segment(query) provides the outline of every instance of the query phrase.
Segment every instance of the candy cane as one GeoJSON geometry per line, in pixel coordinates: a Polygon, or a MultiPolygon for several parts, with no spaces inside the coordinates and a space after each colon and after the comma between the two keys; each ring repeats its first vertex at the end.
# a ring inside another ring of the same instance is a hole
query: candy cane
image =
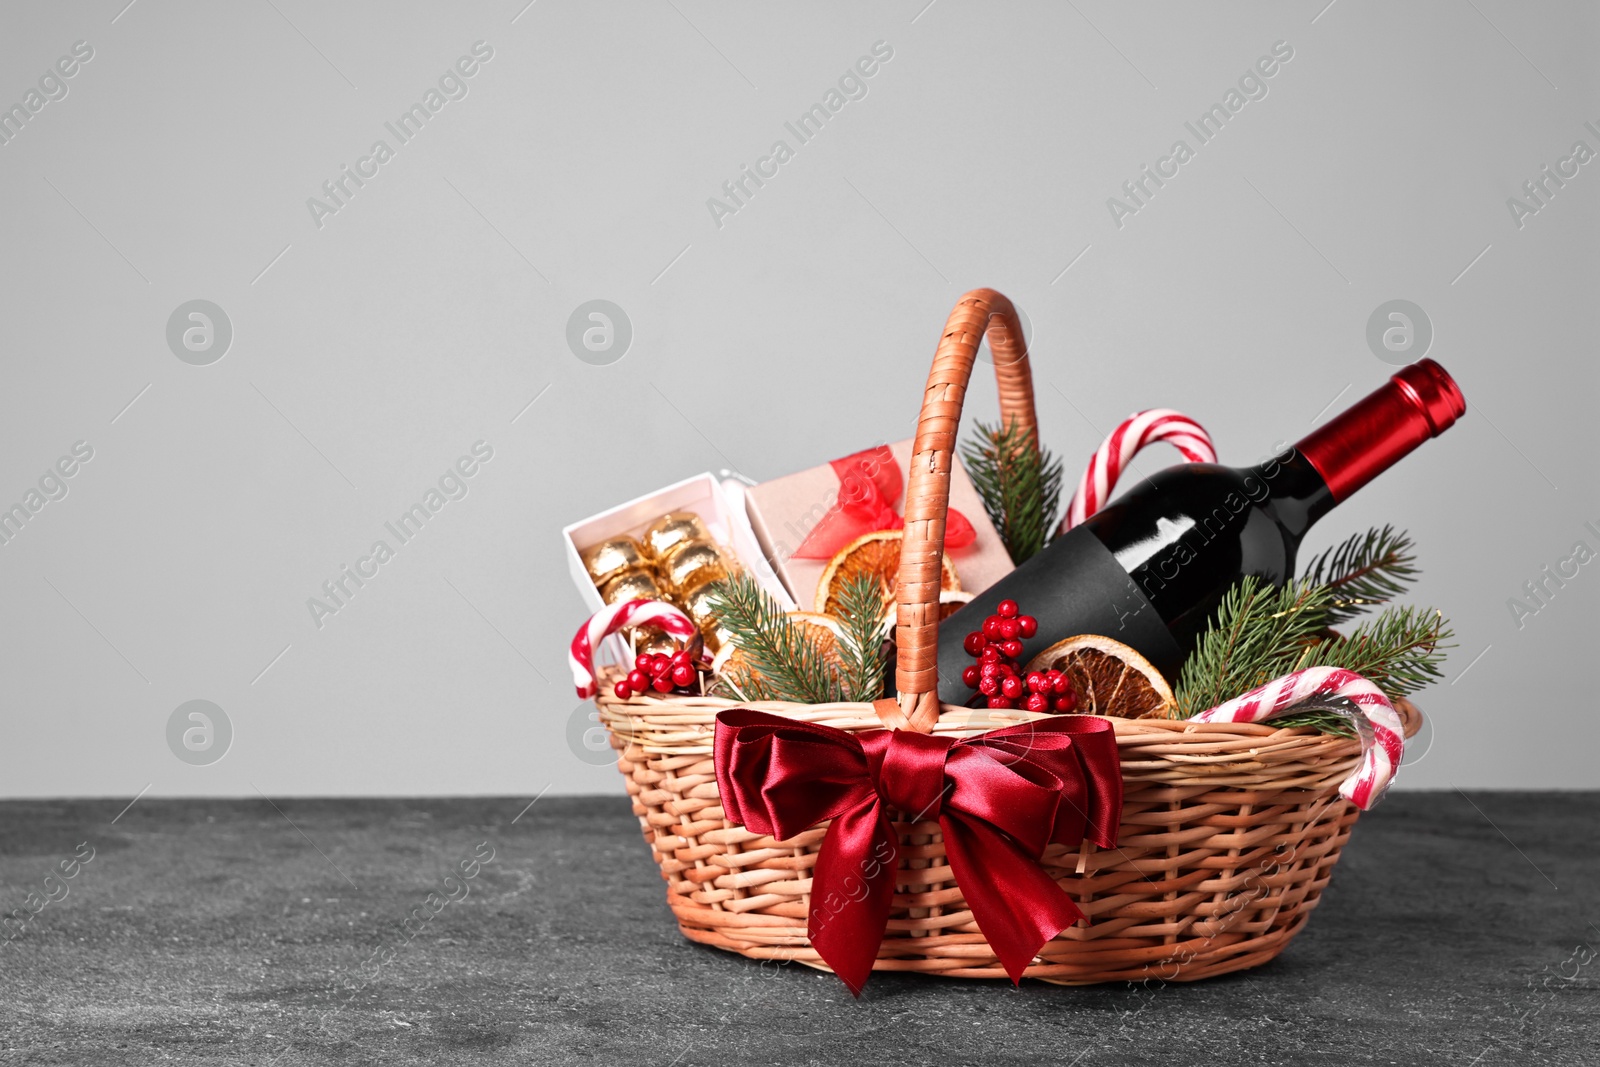
{"type": "Polygon", "coordinates": [[[578,695],[583,698],[593,697],[597,691],[597,681],[593,665],[594,651],[604,638],[625,628],[653,623],[674,637],[688,639],[698,632],[696,625],[682,610],[661,600],[634,599],[609,606],[596,613],[575,634],[569,650],[569,663],[578,695]]]}
{"type": "Polygon", "coordinates": [[[1094,514],[1109,500],[1112,490],[1124,469],[1139,450],[1156,441],[1165,441],[1178,449],[1187,462],[1215,462],[1216,454],[1210,437],[1201,426],[1181,413],[1171,409],[1151,409],[1136,413],[1123,421],[1097,449],[1082,477],[1058,532],[1064,532],[1094,514]]]}
{"type": "Polygon", "coordinates": [[[1360,766],[1339,786],[1339,793],[1366,811],[1382,799],[1400,764],[1404,749],[1403,727],[1397,712],[1378,687],[1357,673],[1334,667],[1314,667],[1293,672],[1192,717],[1191,722],[1259,722],[1285,713],[1311,698],[1342,698],[1354,704],[1364,716],[1366,729],[1360,730],[1363,751],[1360,766]]]}

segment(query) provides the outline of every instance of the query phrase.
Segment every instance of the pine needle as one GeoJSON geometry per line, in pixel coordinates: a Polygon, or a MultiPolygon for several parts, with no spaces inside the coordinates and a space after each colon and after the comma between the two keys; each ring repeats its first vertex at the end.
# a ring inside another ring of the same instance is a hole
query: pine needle
{"type": "Polygon", "coordinates": [[[1279,668],[1294,661],[1304,647],[1316,640],[1325,627],[1330,595],[1326,587],[1298,581],[1278,589],[1252,574],[1231,589],[1216,610],[1208,628],[1181,669],[1176,692],[1177,717],[1185,718],[1214,706],[1288,672],[1279,668]]]}
{"type": "Polygon", "coordinates": [[[1363,623],[1347,636],[1322,641],[1304,650],[1292,669],[1315,666],[1339,667],[1359,673],[1375,684],[1392,700],[1407,696],[1442,679],[1441,665],[1445,657],[1443,649],[1455,646],[1444,644],[1454,635],[1438,610],[1410,605],[1388,607],[1376,617],[1363,623]]]}
{"type": "MultiPolygon", "coordinates": [[[[1307,648],[1291,669],[1315,666],[1341,667],[1359,673],[1378,686],[1392,702],[1442,678],[1443,649],[1452,646],[1442,643],[1453,636],[1440,612],[1411,606],[1390,607],[1346,637],[1321,641],[1307,648]]],[[[1309,709],[1306,713],[1282,716],[1272,720],[1274,725],[1285,727],[1309,727],[1340,736],[1357,736],[1353,727],[1339,714],[1309,709]]]]}
{"type": "MultiPolygon", "coordinates": [[[[1394,701],[1441,679],[1445,648],[1453,635],[1440,611],[1408,605],[1392,605],[1344,637],[1325,628],[1329,606],[1337,602],[1333,587],[1301,581],[1277,590],[1251,575],[1233,588],[1219,606],[1209,627],[1182,668],[1176,694],[1176,717],[1186,718],[1296,670],[1319,666],[1338,667],[1363,675],[1394,701]]],[[[1331,734],[1354,736],[1351,726],[1335,714],[1314,711],[1271,720],[1281,726],[1310,726],[1331,734]]]]}
{"type": "Polygon", "coordinates": [[[729,631],[744,666],[732,677],[725,673],[713,682],[713,692],[744,701],[774,700],[804,703],[869,702],[882,696],[887,663],[881,653],[886,597],[881,581],[867,573],[848,581],[840,594],[840,616],[844,631],[837,641],[837,663],[829,656],[802,624],[789,617],[778,603],[751,576],[739,573],[713,588],[709,605],[720,623],[729,631]]]}
{"type": "Polygon", "coordinates": [[[883,585],[874,574],[863,573],[848,581],[840,593],[840,614],[845,628],[845,638],[840,647],[843,689],[847,700],[869,702],[883,696],[886,661],[882,654],[883,628],[887,603],[883,585]]]}
{"type": "Polygon", "coordinates": [[[1315,557],[1304,569],[1304,581],[1327,585],[1333,593],[1328,615],[1329,625],[1348,621],[1371,607],[1388,603],[1406,591],[1417,578],[1414,545],[1408,534],[1387,525],[1351,537],[1315,557]]]}
{"type": "Polygon", "coordinates": [[[833,703],[844,699],[838,674],[826,661],[816,643],[807,636],[800,624],[789,618],[777,601],[748,574],[739,573],[716,585],[710,594],[710,610],[731,633],[748,669],[735,681],[743,699],[792,701],[803,703],[833,703]]]}
{"type": "Polygon", "coordinates": [[[1045,547],[1060,503],[1063,463],[1038,446],[1035,432],[1012,421],[1003,428],[978,423],[975,437],[962,445],[962,462],[1014,564],[1020,564],[1045,547]]]}

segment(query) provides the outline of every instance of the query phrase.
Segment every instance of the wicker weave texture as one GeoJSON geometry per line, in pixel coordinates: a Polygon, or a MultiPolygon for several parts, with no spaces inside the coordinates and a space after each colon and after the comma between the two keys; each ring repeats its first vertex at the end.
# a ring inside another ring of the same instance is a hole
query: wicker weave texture
{"type": "MultiPolygon", "coordinates": [[[[1335,792],[1360,757],[1356,740],[1262,725],[1114,719],[1124,778],[1125,802],[1117,849],[1047,850],[1043,863],[1089,919],[1048,943],[1025,975],[1066,984],[1152,979],[1183,982],[1260,965],[1280,953],[1314,910],[1359,812],[1335,792]]],[[[806,938],[811,871],[827,826],[822,824],[789,841],[775,841],[727,823],[718,798],[710,747],[716,712],[735,705],[715,698],[619,701],[605,696],[599,702],[633,806],[668,887],[668,901],[686,938],[751,957],[822,965],[806,938]]],[[[936,822],[896,822],[903,854],[891,916],[875,968],[980,979],[1006,977],[953,883],[936,822]]],[[[744,706],[855,732],[883,727],[870,704],[807,705],[760,703],[744,706]]],[[[947,707],[934,732],[962,736],[1043,716],[1021,711],[972,711],[947,707]]],[[[1401,701],[1408,734],[1421,723],[1417,709],[1401,701]]]]}

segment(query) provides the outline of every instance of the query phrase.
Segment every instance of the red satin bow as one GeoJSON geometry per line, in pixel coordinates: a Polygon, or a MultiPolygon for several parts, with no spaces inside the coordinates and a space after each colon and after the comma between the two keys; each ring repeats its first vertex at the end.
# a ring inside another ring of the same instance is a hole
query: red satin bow
{"type": "Polygon", "coordinates": [[[937,816],[951,870],[980,930],[1015,983],[1046,941],[1084,916],[1038,862],[1047,844],[1078,845],[1085,837],[1103,847],[1115,847],[1122,806],[1122,780],[1113,729],[1109,720],[1087,716],[1061,716],[1018,724],[962,740],[899,730],[855,734],[746,709],[720,712],[714,735],[715,772],[726,819],[782,841],[831,818],[814,868],[807,936],[824,961],[859,996],[886,930],[900,849],[887,810],[892,807],[915,821],[937,816]]]}
{"type": "MultiPolygon", "coordinates": [[[[837,501],[806,536],[791,558],[830,559],[848,543],[869,532],[901,529],[905,523],[893,506],[901,495],[904,477],[888,445],[880,445],[834,461],[830,465],[841,481],[837,501]]],[[[976,530],[960,512],[950,508],[947,516],[944,542],[946,549],[960,549],[976,541],[976,530]]]]}

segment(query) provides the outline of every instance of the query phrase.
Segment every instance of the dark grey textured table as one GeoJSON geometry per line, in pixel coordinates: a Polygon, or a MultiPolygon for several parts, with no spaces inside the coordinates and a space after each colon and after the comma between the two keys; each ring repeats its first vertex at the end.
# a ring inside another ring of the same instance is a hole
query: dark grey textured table
{"type": "Polygon", "coordinates": [[[1320,909],[1282,958],[1250,973],[1159,989],[1071,988],[876,975],[858,1002],[833,977],[797,965],[765,966],[684,942],[670,920],[660,878],[621,798],[541,799],[518,817],[528,800],[141,800],[112,823],[124,801],[0,803],[0,907],[31,915],[13,941],[0,944],[0,1062],[55,1064],[493,1064],[922,1063],[1197,1064],[1600,1064],[1600,866],[1596,846],[1600,794],[1397,794],[1359,825],[1320,909]]]}

